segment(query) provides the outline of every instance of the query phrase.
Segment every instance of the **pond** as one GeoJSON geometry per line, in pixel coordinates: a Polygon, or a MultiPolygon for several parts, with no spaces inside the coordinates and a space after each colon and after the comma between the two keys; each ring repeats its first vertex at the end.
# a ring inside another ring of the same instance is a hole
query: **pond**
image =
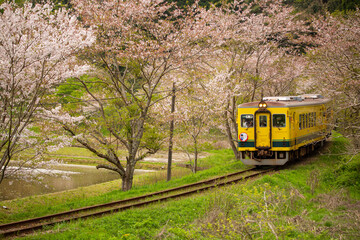
{"type": "MultiPolygon", "coordinates": [[[[29,196],[43,194],[68,190],[100,183],[119,179],[119,175],[117,173],[103,169],[98,169],[94,166],[67,164],[55,165],[51,170],[47,169],[39,169],[34,173],[35,170],[23,169],[21,174],[35,174],[43,179],[40,181],[28,181],[20,179],[5,178],[0,185],[0,201],[7,200],[29,196]]],[[[152,171],[150,170],[135,170],[135,174],[142,174],[152,171]]]]}

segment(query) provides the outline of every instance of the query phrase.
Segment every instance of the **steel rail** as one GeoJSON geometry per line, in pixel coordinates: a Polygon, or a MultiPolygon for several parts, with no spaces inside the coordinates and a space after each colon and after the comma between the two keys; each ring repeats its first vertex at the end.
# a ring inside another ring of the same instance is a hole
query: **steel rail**
{"type": "Polygon", "coordinates": [[[132,208],[148,205],[152,203],[159,202],[178,197],[186,196],[192,194],[216,187],[218,187],[237,182],[258,176],[270,171],[274,170],[273,168],[257,172],[253,174],[239,177],[229,181],[219,182],[218,181],[246,173],[255,169],[253,168],[238,172],[225,175],[215,178],[181,186],[161,191],[140,196],[108,203],[90,206],[59,213],[10,223],[6,224],[0,225],[0,236],[11,236],[29,233],[41,229],[45,226],[50,226],[59,223],[82,218],[82,219],[99,216],[121,211],[132,208]],[[208,184],[207,186],[204,186],[188,191],[141,202],[134,203],[134,201],[144,200],[144,199],[182,190],[203,185],[208,184]],[[73,215],[94,210],[101,209],[104,208],[110,208],[108,209],[76,216],[73,215]],[[125,205],[114,207],[114,206],[127,203],[132,202],[132,203],[125,205]]]}

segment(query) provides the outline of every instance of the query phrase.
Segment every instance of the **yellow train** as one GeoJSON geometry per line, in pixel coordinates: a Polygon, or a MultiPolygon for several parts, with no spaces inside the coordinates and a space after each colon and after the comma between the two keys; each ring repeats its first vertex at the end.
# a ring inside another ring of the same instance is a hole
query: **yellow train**
{"type": "Polygon", "coordinates": [[[255,102],[245,103],[238,106],[238,114],[237,118],[238,128],[238,150],[240,151],[241,161],[246,165],[283,165],[287,162],[305,155],[314,150],[316,145],[323,145],[323,142],[330,136],[331,132],[332,111],[330,99],[326,99],[317,94],[305,94],[307,95],[293,96],[265,97],[259,102],[255,102]]]}

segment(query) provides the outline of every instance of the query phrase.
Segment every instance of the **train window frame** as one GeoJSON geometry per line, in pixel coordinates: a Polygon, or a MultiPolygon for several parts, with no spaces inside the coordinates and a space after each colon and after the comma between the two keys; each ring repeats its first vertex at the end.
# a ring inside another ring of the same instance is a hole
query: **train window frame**
{"type": "Polygon", "coordinates": [[[302,127],[302,114],[299,114],[299,128],[301,131],[302,127]]]}
{"type": "Polygon", "coordinates": [[[254,126],[254,115],[252,114],[242,114],[241,117],[240,122],[241,120],[241,127],[244,128],[253,128],[254,126]],[[243,120],[248,120],[252,121],[252,125],[249,126],[245,126],[245,121],[243,120]],[[249,117],[250,116],[252,117],[249,117]]]}
{"type": "Polygon", "coordinates": [[[273,127],[282,128],[286,128],[286,114],[273,114],[273,127]],[[282,119],[280,120],[284,122],[283,123],[282,125],[279,124],[278,126],[279,121],[275,120],[278,118],[281,117],[282,119]]]}

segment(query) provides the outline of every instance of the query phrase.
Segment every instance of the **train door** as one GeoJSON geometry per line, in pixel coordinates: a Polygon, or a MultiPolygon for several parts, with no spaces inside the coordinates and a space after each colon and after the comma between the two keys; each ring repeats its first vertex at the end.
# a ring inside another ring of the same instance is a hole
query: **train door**
{"type": "Polygon", "coordinates": [[[259,149],[270,149],[271,147],[271,116],[270,112],[260,112],[256,113],[256,121],[255,136],[256,134],[255,141],[255,147],[259,149]]]}

